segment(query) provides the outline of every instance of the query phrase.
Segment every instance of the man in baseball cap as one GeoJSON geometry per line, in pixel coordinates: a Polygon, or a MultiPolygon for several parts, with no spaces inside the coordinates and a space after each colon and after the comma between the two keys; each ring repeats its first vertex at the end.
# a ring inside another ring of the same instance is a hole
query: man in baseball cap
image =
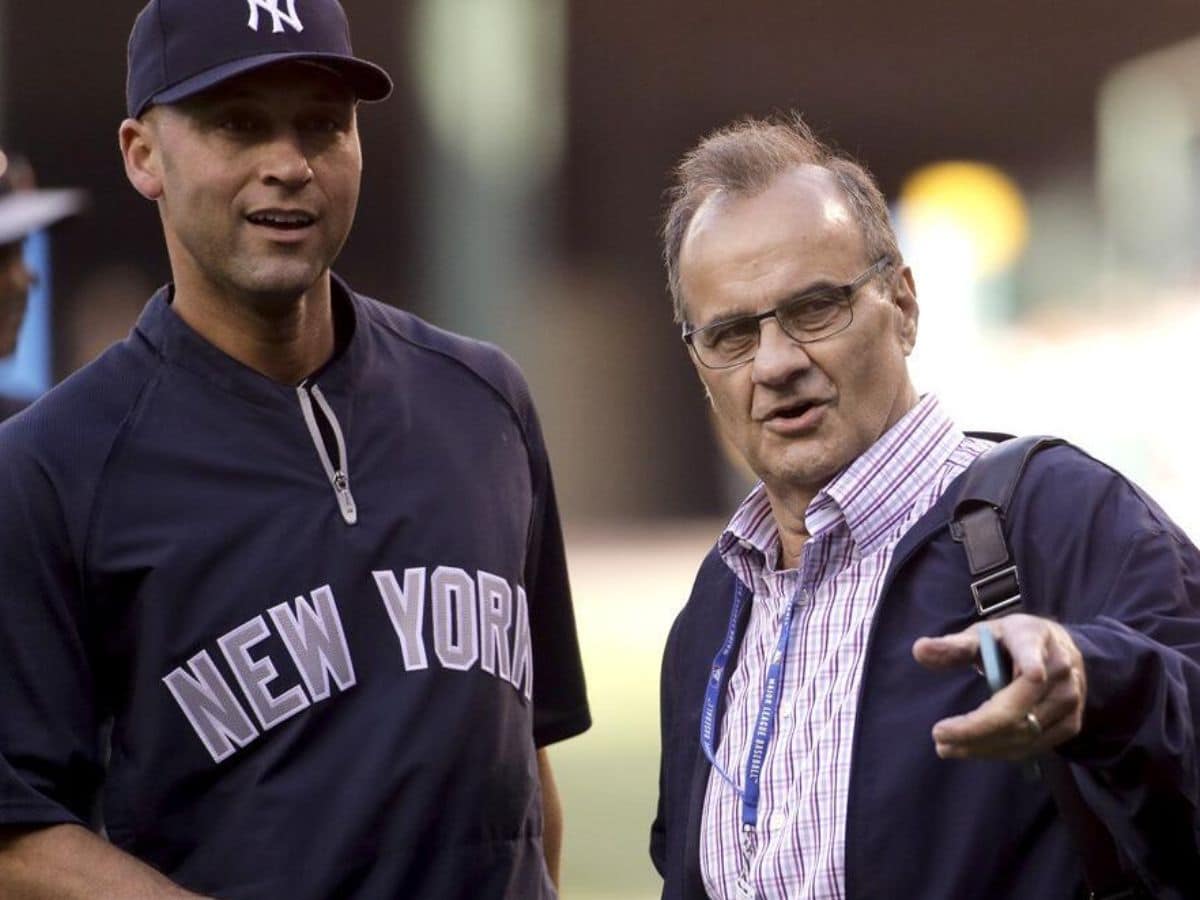
{"type": "MultiPolygon", "coordinates": [[[[24,241],[31,234],[66,218],[79,211],[84,201],[84,192],[72,189],[40,190],[33,185],[32,169],[23,159],[10,157],[0,149],[0,358],[7,357],[15,351],[28,297],[28,293],[37,278],[26,264],[23,254],[24,241]]],[[[0,395],[0,422],[20,410],[26,404],[16,398],[0,395]]]]}
{"type": "Polygon", "coordinates": [[[355,214],[363,165],[356,121],[359,101],[381,100],[392,86],[384,70],[353,55],[342,8],[333,0],[152,0],[137,19],[129,44],[128,113],[118,132],[127,178],[158,209],[173,277],[149,302],[132,333],[0,430],[0,823],[0,897],[121,898],[207,895],[235,900],[554,899],[561,819],[544,747],[586,729],[589,719],[554,492],[538,421],[520,372],[498,349],[442,331],[357,292],[330,271],[355,214]]]}

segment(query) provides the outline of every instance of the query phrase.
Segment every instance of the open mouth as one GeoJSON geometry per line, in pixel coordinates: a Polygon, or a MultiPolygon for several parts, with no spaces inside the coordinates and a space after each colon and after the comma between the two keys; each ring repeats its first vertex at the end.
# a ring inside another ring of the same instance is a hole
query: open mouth
{"type": "Polygon", "coordinates": [[[270,210],[252,213],[246,216],[247,220],[253,224],[283,230],[300,230],[315,224],[316,217],[306,212],[300,211],[287,211],[270,210]]]}
{"type": "Polygon", "coordinates": [[[790,406],[780,408],[773,411],[768,418],[773,419],[793,419],[801,417],[816,405],[814,402],[802,401],[790,406]]]}

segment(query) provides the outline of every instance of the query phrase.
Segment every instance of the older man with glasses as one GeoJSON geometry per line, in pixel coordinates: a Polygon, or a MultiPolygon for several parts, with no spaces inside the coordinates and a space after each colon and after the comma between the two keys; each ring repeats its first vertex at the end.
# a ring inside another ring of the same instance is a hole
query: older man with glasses
{"type": "Polygon", "coordinates": [[[663,663],[661,796],[650,847],[668,898],[853,900],[1112,897],[1196,897],[1199,772],[1194,711],[1200,699],[1200,552],[1154,503],[1114,471],[1062,442],[1032,456],[983,545],[989,550],[1013,550],[1016,564],[972,582],[976,528],[965,546],[955,511],[969,473],[997,472],[994,437],[965,435],[934,396],[917,394],[906,367],[919,330],[916,283],[897,246],[884,199],[867,170],[819,141],[795,116],[775,121],[748,120],[705,138],[680,164],[664,230],[665,256],[676,317],[723,434],[760,479],[700,567],[691,598],[672,628],[663,663]],[[1095,850],[1080,821],[1115,848],[1102,885],[1095,883],[1095,850]],[[1070,809],[1036,776],[1039,769],[1065,773],[1077,805],[1070,809]],[[993,637],[1001,652],[988,655],[990,685],[972,666],[993,637]]]}

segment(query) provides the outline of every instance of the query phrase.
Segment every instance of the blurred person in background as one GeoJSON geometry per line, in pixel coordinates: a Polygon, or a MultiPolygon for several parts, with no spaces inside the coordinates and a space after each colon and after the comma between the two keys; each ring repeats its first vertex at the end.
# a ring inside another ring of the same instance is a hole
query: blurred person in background
{"type": "Polygon", "coordinates": [[[899,252],[884,199],[868,171],[818,140],[800,118],[748,120],[708,136],[680,162],[664,229],[665,256],[677,321],[721,430],[760,479],[700,567],[691,597],[672,628],[662,661],[662,780],[650,855],[664,878],[664,898],[867,899],[1086,898],[1097,856],[1029,763],[1066,772],[1085,818],[1119,849],[1100,897],[1200,897],[1200,759],[1196,742],[1196,710],[1200,702],[1200,552],[1151,500],[1116,472],[1065,443],[1033,454],[1008,507],[1007,536],[1020,572],[1020,593],[994,605],[974,601],[966,553],[949,526],[966,470],[994,444],[962,432],[933,394],[918,395],[907,372],[918,329],[917,282],[899,252]],[[1011,658],[1011,681],[992,687],[975,671],[985,627],[1011,658]]]}
{"type": "Polygon", "coordinates": [[[211,895],[227,900],[395,900],[550,900],[555,897],[562,819],[545,746],[587,729],[589,718],[554,493],[537,417],[522,376],[499,349],[442,331],[352,290],[330,271],[356,214],[362,168],[358,102],[384,100],[393,84],[382,68],[353,56],[345,13],[335,0],[151,0],[136,20],[129,42],[128,112],[118,132],[127,177],[159,212],[174,280],[150,299],[132,333],[0,431],[0,897],[127,898],[211,895]]]}
{"type": "MultiPolygon", "coordinates": [[[[0,359],[15,353],[31,287],[36,283],[36,276],[26,263],[24,256],[24,242],[29,235],[75,214],[83,205],[83,192],[68,189],[40,190],[36,188],[32,167],[23,158],[8,155],[0,148],[0,359]]],[[[24,400],[0,394],[0,422],[26,406],[24,400]]]]}

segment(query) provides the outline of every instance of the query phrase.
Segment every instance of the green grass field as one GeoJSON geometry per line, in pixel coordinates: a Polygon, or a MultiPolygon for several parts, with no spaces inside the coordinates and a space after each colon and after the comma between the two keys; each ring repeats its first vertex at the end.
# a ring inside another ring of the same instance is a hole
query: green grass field
{"type": "Polygon", "coordinates": [[[658,676],[663,644],[674,616],[685,601],[698,565],[722,526],[712,521],[649,526],[567,529],[568,551],[577,616],[594,724],[587,734],[551,748],[551,758],[565,807],[566,827],[562,896],[568,900],[657,900],[661,883],[647,856],[648,833],[657,798],[658,736],[658,676]]]}

